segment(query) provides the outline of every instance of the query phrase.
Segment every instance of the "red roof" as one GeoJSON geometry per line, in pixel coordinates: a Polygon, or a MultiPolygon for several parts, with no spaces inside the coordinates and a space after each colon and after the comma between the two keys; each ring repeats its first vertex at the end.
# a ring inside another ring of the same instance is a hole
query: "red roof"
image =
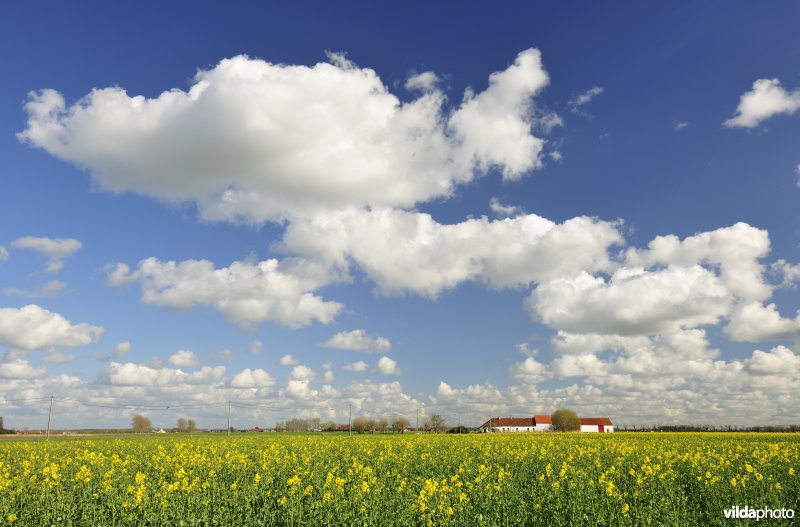
{"type": "Polygon", "coordinates": [[[609,418],[605,417],[591,417],[587,418],[580,418],[581,425],[594,425],[613,426],[612,422],[609,418]]]}
{"type": "Polygon", "coordinates": [[[500,417],[498,418],[492,418],[491,421],[490,427],[532,427],[535,425],[533,417],[522,417],[518,418],[510,417],[500,417]]]}
{"type": "Polygon", "coordinates": [[[337,428],[338,431],[349,431],[350,429],[350,425],[348,424],[342,424],[344,425],[339,425],[337,428]]]}
{"type": "MultiPolygon", "coordinates": [[[[482,425],[482,428],[489,427],[533,427],[537,425],[552,425],[552,420],[550,415],[536,415],[532,417],[503,417],[493,418],[482,425]]],[[[612,420],[606,417],[590,417],[586,418],[580,418],[580,424],[589,426],[594,425],[613,426],[612,420]]]]}

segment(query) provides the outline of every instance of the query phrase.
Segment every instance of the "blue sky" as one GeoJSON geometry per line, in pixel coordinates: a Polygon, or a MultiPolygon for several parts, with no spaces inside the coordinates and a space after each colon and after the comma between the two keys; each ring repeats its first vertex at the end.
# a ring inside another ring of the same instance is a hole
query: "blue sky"
{"type": "Polygon", "coordinates": [[[800,8],[789,2],[770,3],[770,10],[747,3],[598,4],[406,4],[396,8],[369,3],[284,5],[172,3],[84,3],[80,6],[7,4],[0,13],[0,125],[0,394],[9,426],[42,427],[43,397],[61,396],[60,426],[124,426],[133,412],[147,410],[166,427],[191,410],[201,426],[223,426],[229,398],[260,410],[239,408],[241,426],[264,425],[297,414],[342,421],[349,405],[364,414],[435,412],[478,422],[488,415],[530,415],[569,405],[583,414],[609,415],[619,424],[698,422],[788,422],[800,412],[799,224],[800,40],[794,27],[800,8]],[[91,420],[74,400],[129,408],[101,408],[91,420]]]}

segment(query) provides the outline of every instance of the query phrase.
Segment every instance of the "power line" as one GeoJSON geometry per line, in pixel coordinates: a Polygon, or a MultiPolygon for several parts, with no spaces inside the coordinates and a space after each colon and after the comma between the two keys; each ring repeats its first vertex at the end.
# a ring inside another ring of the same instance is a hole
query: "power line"
{"type": "MultiPolygon", "coordinates": [[[[316,404],[300,401],[295,405],[287,404],[287,401],[251,400],[227,400],[204,402],[182,402],[162,400],[153,400],[137,404],[110,397],[100,397],[90,400],[67,396],[52,395],[43,397],[21,397],[10,399],[0,399],[0,409],[4,406],[13,407],[15,412],[24,411],[25,407],[36,409],[36,416],[45,409],[48,414],[48,430],[52,416],[52,408],[60,403],[66,405],[111,410],[141,412],[153,412],[163,415],[158,419],[163,419],[171,412],[199,412],[203,418],[213,421],[225,419],[227,412],[228,430],[232,426],[232,422],[236,417],[232,409],[243,410],[245,414],[237,418],[247,420],[288,417],[292,414],[301,417],[317,412],[334,411],[339,418],[345,412],[347,417],[348,429],[352,432],[353,413],[373,419],[382,418],[407,417],[414,414],[414,407],[406,404],[397,405],[408,411],[383,411],[364,407],[354,408],[351,400],[345,399],[316,404]],[[49,408],[37,404],[50,402],[49,408]]],[[[452,422],[462,423],[463,413],[446,413],[442,412],[437,414],[452,422]]],[[[420,413],[427,414],[437,405],[421,405],[416,407],[418,429],[420,413]]],[[[57,412],[56,419],[64,419],[64,415],[57,412]]],[[[108,419],[111,414],[101,413],[98,417],[105,415],[108,419]]],[[[123,416],[117,411],[116,419],[123,416]]],[[[25,418],[30,419],[33,414],[25,418]]]]}
{"type": "Polygon", "coordinates": [[[3,402],[15,402],[32,401],[47,400],[51,398],[49,396],[47,397],[24,398],[10,399],[3,399],[3,402]]]}
{"type": "Polygon", "coordinates": [[[132,409],[155,410],[189,409],[192,408],[205,408],[224,405],[224,402],[206,403],[168,403],[155,405],[153,404],[125,404],[102,402],[93,402],[67,397],[56,397],[56,399],[63,401],[90,407],[96,407],[114,409],[132,409]]]}

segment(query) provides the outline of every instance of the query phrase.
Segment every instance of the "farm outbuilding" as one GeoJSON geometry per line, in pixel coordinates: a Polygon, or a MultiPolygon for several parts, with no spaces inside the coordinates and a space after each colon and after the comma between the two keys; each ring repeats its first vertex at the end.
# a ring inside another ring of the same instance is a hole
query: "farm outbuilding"
{"type": "Polygon", "coordinates": [[[612,421],[608,418],[604,417],[592,417],[590,418],[580,418],[581,425],[580,430],[582,432],[597,432],[602,433],[615,431],[612,421]]]}

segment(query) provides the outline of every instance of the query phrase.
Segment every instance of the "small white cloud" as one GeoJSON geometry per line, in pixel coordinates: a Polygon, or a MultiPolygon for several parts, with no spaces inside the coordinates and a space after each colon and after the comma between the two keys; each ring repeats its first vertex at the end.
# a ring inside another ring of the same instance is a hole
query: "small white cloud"
{"type": "Polygon", "coordinates": [[[397,366],[397,362],[388,357],[384,356],[379,359],[377,363],[376,369],[377,373],[384,375],[397,375],[401,372],[397,366]]]}
{"type": "Polygon", "coordinates": [[[162,359],[159,357],[153,357],[143,366],[145,366],[149,368],[158,370],[164,368],[164,364],[162,359]]]}
{"type": "Polygon", "coordinates": [[[603,376],[607,370],[607,365],[595,355],[591,354],[583,354],[579,355],[568,355],[560,357],[553,361],[551,366],[556,376],[561,379],[570,377],[585,376],[603,376]]]}
{"type": "Polygon", "coordinates": [[[689,126],[689,122],[682,121],[675,119],[677,120],[673,120],[673,126],[676,131],[680,131],[689,126]]]}
{"type": "Polygon", "coordinates": [[[0,378],[7,379],[11,379],[28,380],[44,378],[47,374],[47,370],[44,368],[38,368],[34,367],[27,361],[19,359],[17,359],[7,362],[0,362],[0,378]]]}
{"type": "Polygon", "coordinates": [[[335,376],[333,372],[333,368],[330,361],[326,361],[323,365],[324,373],[322,379],[322,381],[326,383],[330,383],[335,380],[335,376]]]}
{"type": "Polygon", "coordinates": [[[293,366],[299,364],[299,361],[291,355],[287,354],[283,356],[278,360],[278,364],[282,366],[293,366]]]}
{"type": "Polygon", "coordinates": [[[437,396],[447,400],[455,400],[472,405],[473,408],[477,407],[483,410],[496,411],[498,403],[503,406],[506,401],[504,396],[497,388],[490,384],[479,385],[475,384],[462,389],[454,388],[444,381],[440,381],[437,390],[437,396]]]}
{"type": "Polygon", "coordinates": [[[246,368],[239,373],[233,376],[231,380],[230,385],[235,388],[265,388],[274,385],[275,381],[269,373],[262,369],[254,369],[246,368]]]}
{"type": "Polygon", "coordinates": [[[800,107],[800,88],[788,93],[781,85],[779,79],[758,79],[753,84],[753,89],[742,95],[734,117],[727,120],[722,124],[727,127],[739,127],[752,128],[757,126],[766,119],[779,114],[794,114],[800,107]]]}
{"type": "Polygon", "coordinates": [[[106,273],[106,284],[110,287],[118,287],[129,284],[137,280],[137,275],[131,272],[130,268],[127,264],[121,263],[107,265],[104,269],[106,273]]]}
{"type": "Polygon", "coordinates": [[[42,237],[27,236],[14,240],[10,245],[17,249],[31,249],[51,259],[45,267],[47,272],[57,272],[63,268],[63,259],[71,255],[80,249],[82,245],[80,241],[72,238],[57,238],[57,239],[42,237]]]}
{"type": "Polygon", "coordinates": [[[518,343],[515,347],[518,352],[527,357],[534,357],[538,354],[538,350],[531,348],[528,343],[518,343]]]}
{"type": "Polygon", "coordinates": [[[231,360],[235,358],[235,352],[229,348],[225,348],[217,353],[216,355],[219,359],[224,360],[231,360]]]}
{"type": "Polygon", "coordinates": [[[724,331],[733,341],[741,341],[758,342],[777,339],[795,339],[800,338],[800,312],[795,319],[783,318],[774,303],[766,305],[760,302],[750,302],[736,307],[730,316],[730,320],[724,331]]]}
{"type": "Polygon", "coordinates": [[[800,356],[796,355],[789,349],[784,346],[779,346],[774,348],[769,352],[765,352],[758,350],[754,351],[751,358],[744,361],[747,370],[756,375],[795,375],[800,374],[800,356]]]}
{"type": "Polygon", "coordinates": [[[413,91],[431,91],[436,88],[439,81],[438,75],[431,71],[427,71],[422,73],[410,76],[405,83],[406,90],[413,91]]]}
{"type": "Polygon", "coordinates": [[[508,218],[516,216],[525,213],[521,206],[508,206],[504,205],[500,202],[498,198],[492,197],[489,202],[490,208],[495,215],[501,218],[508,218]]]}
{"type": "Polygon", "coordinates": [[[260,355],[262,350],[263,346],[262,342],[258,340],[254,340],[248,347],[248,353],[252,356],[256,356],[260,355]]]}
{"type": "Polygon", "coordinates": [[[316,393],[310,389],[310,385],[308,380],[291,379],[287,382],[287,386],[285,390],[286,395],[294,399],[307,399],[316,393]]]}
{"type": "Polygon", "coordinates": [[[368,370],[370,366],[366,362],[362,361],[358,361],[353,363],[342,366],[342,371],[360,372],[364,372],[368,370]]]}
{"type": "Polygon", "coordinates": [[[771,265],[771,270],[776,274],[782,276],[783,280],[780,287],[792,288],[795,287],[797,282],[800,282],[800,264],[791,264],[783,259],[779,259],[771,265]]]}
{"type": "Polygon", "coordinates": [[[341,332],[335,335],[321,345],[331,348],[376,353],[387,353],[391,348],[391,343],[388,339],[379,336],[373,337],[369,336],[364,329],[358,329],[348,332],[341,332]]]}
{"type": "Polygon", "coordinates": [[[65,258],[69,256],[80,249],[82,245],[79,240],[68,238],[60,238],[56,239],[44,237],[40,237],[26,236],[15,240],[11,243],[12,247],[19,249],[30,249],[38,252],[52,259],[56,260],[65,258]]]}
{"type": "Polygon", "coordinates": [[[554,113],[548,113],[541,117],[537,121],[537,125],[544,133],[549,134],[554,128],[558,127],[562,127],[564,124],[563,120],[558,114],[554,113]]]}
{"type": "Polygon", "coordinates": [[[296,365],[292,370],[290,374],[289,378],[293,380],[304,381],[311,381],[316,377],[316,373],[312,369],[307,366],[303,365],[296,365]]]}
{"type": "Polygon", "coordinates": [[[195,367],[199,364],[199,360],[195,353],[189,350],[179,350],[171,355],[168,360],[170,364],[179,367],[195,367]]]}
{"type": "Polygon", "coordinates": [[[64,266],[64,262],[60,260],[55,260],[47,263],[45,267],[45,271],[49,273],[56,273],[61,270],[64,266]]]}
{"type": "Polygon", "coordinates": [[[592,99],[604,92],[603,87],[595,86],[584,92],[573,97],[568,103],[573,113],[579,112],[582,107],[592,101],[592,99]]]}
{"type": "Polygon", "coordinates": [[[44,362],[52,364],[63,364],[67,363],[72,362],[76,359],[75,355],[71,354],[64,353],[56,351],[51,351],[46,354],[43,358],[44,362]]]}
{"type": "Polygon", "coordinates": [[[534,384],[542,381],[548,379],[550,375],[545,365],[536,361],[533,357],[529,356],[524,361],[515,364],[510,368],[509,372],[512,378],[528,383],[534,384]]]}
{"type": "Polygon", "coordinates": [[[108,361],[116,359],[121,357],[127,354],[132,350],[132,346],[130,342],[126,341],[117,344],[113,352],[103,354],[99,353],[95,354],[95,359],[101,361],[108,361]]]}
{"type": "Polygon", "coordinates": [[[9,255],[9,252],[4,246],[0,245],[0,261],[4,261],[8,259],[9,255]]]}
{"type": "Polygon", "coordinates": [[[42,297],[55,295],[63,291],[68,287],[65,282],[58,280],[52,280],[41,285],[32,291],[28,291],[16,288],[6,288],[2,290],[3,294],[9,296],[42,297]]]}

